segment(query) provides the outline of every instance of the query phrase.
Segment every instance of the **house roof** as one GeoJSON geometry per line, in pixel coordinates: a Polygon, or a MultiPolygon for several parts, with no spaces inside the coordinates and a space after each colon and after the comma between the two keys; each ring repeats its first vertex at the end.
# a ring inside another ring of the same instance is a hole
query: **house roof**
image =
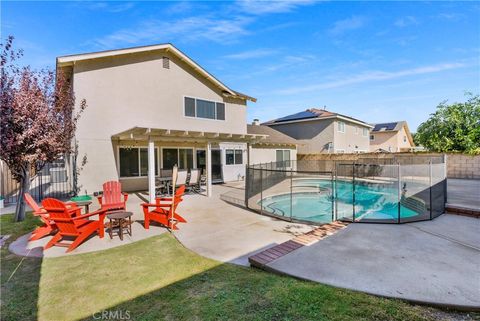
{"type": "Polygon", "coordinates": [[[263,140],[259,143],[273,144],[292,145],[299,145],[299,142],[293,138],[274,129],[270,127],[261,125],[247,125],[247,133],[255,135],[269,135],[263,140]]]}
{"type": "Polygon", "coordinates": [[[344,115],[323,109],[311,108],[304,111],[293,114],[263,123],[262,125],[272,126],[275,125],[296,122],[309,121],[313,120],[326,119],[338,118],[343,120],[358,124],[362,126],[372,128],[373,126],[367,123],[357,119],[344,115]]]}
{"type": "Polygon", "coordinates": [[[257,99],[239,92],[231,89],[208,72],[193,60],[173,45],[169,43],[162,44],[136,47],[95,52],[69,55],[57,57],[56,61],[58,67],[73,65],[74,62],[78,61],[102,58],[130,54],[152,51],[166,51],[174,55],[182,61],[186,63],[202,76],[221,89],[225,96],[229,96],[234,98],[238,98],[255,102],[257,99]]]}
{"type": "Polygon", "coordinates": [[[404,128],[408,139],[411,145],[414,146],[413,138],[410,132],[408,125],[406,121],[397,121],[393,122],[383,123],[374,124],[374,128],[372,129],[372,133],[393,132],[397,132],[404,128]]]}
{"type": "Polygon", "coordinates": [[[406,126],[406,121],[396,121],[398,122],[394,122],[384,123],[374,124],[374,129],[373,127],[372,132],[382,132],[386,131],[390,132],[395,131],[399,131],[405,124],[406,126]]]}

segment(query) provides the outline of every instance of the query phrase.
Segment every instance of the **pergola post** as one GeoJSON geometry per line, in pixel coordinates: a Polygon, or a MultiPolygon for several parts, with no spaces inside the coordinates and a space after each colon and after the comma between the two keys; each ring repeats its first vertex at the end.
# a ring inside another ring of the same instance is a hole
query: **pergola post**
{"type": "Polygon", "coordinates": [[[149,199],[150,203],[154,203],[155,201],[155,150],[154,143],[153,139],[149,136],[148,145],[148,181],[149,199]]]}
{"type": "Polygon", "coordinates": [[[211,197],[212,195],[212,181],[211,156],[211,143],[209,142],[207,143],[206,154],[206,162],[207,180],[206,185],[207,197],[211,197]]]}

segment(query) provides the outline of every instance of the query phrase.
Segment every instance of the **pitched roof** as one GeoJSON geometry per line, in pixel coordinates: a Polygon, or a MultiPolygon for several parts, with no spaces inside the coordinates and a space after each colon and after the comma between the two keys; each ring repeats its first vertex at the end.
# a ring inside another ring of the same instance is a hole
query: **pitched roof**
{"type": "Polygon", "coordinates": [[[239,98],[256,102],[256,98],[254,98],[231,89],[209,73],[193,60],[173,45],[169,43],[155,45],[143,46],[103,51],[87,53],[70,55],[57,57],[57,66],[60,67],[71,65],[76,61],[79,61],[91,59],[95,59],[107,57],[151,51],[156,51],[163,50],[171,53],[194,69],[197,72],[222,90],[224,94],[235,98],[239,98]]]}
{"type": "Polygon", "coordinates": [[[344,120],[359,124],[366,127],[374,127],[367,123],[357,119],[344,115],[323,109],[311,108],[304,111],[293,114],[263,123],[262,125],[266,125],[269,126],[279,124],[294,122],[306,121],[324,119],[338,118],[344,120]]]}
{"type": "Polygon", "coordinates": [[[261,143],[274,144],[297,145],[299,145],[299,142],[293,138],[274,129],[270,127],[261,125],[247,125],[247,133],[257,135],[268,135],[267,139],[262,140],[261,143]]]}
{"type": "Polygon", "coordinates": [[[386,131],[390,132],[402,130],[401,129],[405,124],[406,126],[406,121],[396,121],[398,122],[394,122],[384,123],[374,124],[374,129],[373,127],[372,132],[382,132],[386,131]]]}
{"type": "Polygon", "coordinates": [[[395,122],[394,122],[374,124],[374,128],[372,129],[372,133],[376,133],[389,132],[391,133],[400,131],[404,126],[405,130],[407,137],[409,141],[412,146],[415,146],[415,144],[407,123],[406,121],[397,121],[395,122]]]}

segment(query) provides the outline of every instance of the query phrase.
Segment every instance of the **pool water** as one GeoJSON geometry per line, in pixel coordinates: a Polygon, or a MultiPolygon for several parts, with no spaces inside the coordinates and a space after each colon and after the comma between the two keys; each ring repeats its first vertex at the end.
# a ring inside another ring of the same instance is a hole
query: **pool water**
{"type": "MultiPolygon", "coordinates": [[[[319,223],[327,223],[332,221],[333,213],[332,183],[330,180],[312,179],[298,179],[293,181],[292,188],[293,194],[288,193],[266,197],[259,203],[263,208],[263,210],[272,214],[282,216],[319,223]]],[[[355,220],[398,220],[398,191],[396,187],[391,184],[383,183],[368,184],[355,182],[355,220]]],[[[337,219],[352,219],[353,213],[353,183],[346,181],[336,181],[337,213],[337,219]]],[[[400,207],[400,218],[407,218],[420,215],[421,214],[402,205],[400,207]]]]}

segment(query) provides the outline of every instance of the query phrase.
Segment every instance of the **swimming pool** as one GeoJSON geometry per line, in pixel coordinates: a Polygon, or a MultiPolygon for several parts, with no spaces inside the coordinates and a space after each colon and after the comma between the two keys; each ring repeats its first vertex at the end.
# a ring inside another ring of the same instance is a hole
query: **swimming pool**
{"type": "MultiPolygon", "coordinates": [[[[286,217],[304,221],[310,221],[316,223],[330,223],[334,218],[351,220],[355,212],[355,220],[386,221],[397,220],[399,215],[398,192],[397,186],[393,183],[383,182],[370,183],[366,182],[355,182],[338,180],[332,184],[332,180],[314,179],[293,179],[292,184],[292,193],[283,193],[265,197],[258,202],[263,211],[274,215],[286,217]]],[[[416,210],[400,203],[400,219],[408,219],[422,215],[426,209],[424,204],[418,202],[416,210]]]]}

